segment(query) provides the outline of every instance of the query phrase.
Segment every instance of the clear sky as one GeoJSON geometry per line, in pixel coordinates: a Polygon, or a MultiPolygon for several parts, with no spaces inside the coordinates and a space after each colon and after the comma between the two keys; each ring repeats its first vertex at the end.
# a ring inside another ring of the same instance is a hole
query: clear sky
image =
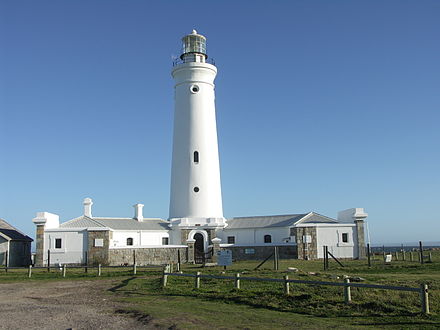
{"type": "Polygon", "coordinates": [[[180,53],[180,38],[195,28],[208,39],[208,54],[216,60],[218,71],[216,82],[216,100],[224,211],[225,217],[295,213],[314,211],[334,218],[339,210],[362,206],[369,214],[368,221],[373,243],[440,240],[440,41],[440,1],[163,1],[0,1],[0,217],[34,237],[35,229],[32,220],[38,210],[59,214],[62,222],[82,214],[82,199],[89,196],[94,200],[93,215],[131,217],[134,213],[132,204],[145,203],[144,214],[150,217],[168,217],[173,115],[172,57],[180,53]]]}

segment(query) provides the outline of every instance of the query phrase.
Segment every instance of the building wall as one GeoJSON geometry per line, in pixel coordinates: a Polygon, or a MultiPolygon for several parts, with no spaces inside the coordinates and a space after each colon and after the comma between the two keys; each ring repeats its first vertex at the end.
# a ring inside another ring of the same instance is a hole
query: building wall
{"type": "Polygon", "coordinates": [[[289,236],[289,227],[279,227],[277,228],[259,228],[251,229],[253,228],[241,229],[225,229],[222,234],[222,243],[228,243],[227,238],[229,236],[235,236],[235,244],[244,245],[264,244],[264,235],[271,235],[272,243],[285,243],[285,241],[289,236]]]}
{"type": "Polygon", "coordinates": [[[88,231],[87,250],[87,265],[97,265],[99,264],[104,265],[109,265],[109,253],[110,241],[114,232],[106,231],[88,231]],[[103,244],[97,244],[97,240],[101,240],[99,241],[103,244]]]}
{"type": "MultiPolygon", "coordinates": [[[[222,250],[232,250],[232,255],[233,261],[250,260],[263,260],[269,256],[274,253],[274,249],[275,245],[271,245],[269,246],[237,246],[221,247],[222,250]]],[[[280,259],[297,259],[297,246],[292,244],[290,245],[282,245],[278,246],[278,253],[280,259]]]]}
{"type": "Polygon", "coordinates": [[[317,236],[316,227],[295,227],[294,230],[297,246],[298,259],[310,260],[318,258],[318,251],[317,236]]]}
{"type": "Polygon", "coordinates": [[[50,265],[65,264],[85,264],[85,253],[87,250],[88,235],[86,230],[71,231],[64,231],[60,230],[58,231],[46,231],[44,234],[44,243],[45,249],[43,252],[43,265],[47,265],[48,259],[48,249],[50,252],[50,265]],[[62,241],[61,248],[55,248],[55,239],[61,239],[62,241]]]}
{"type": "Polygon", "coordinates": [[[130,230],[126,231],[113,231],[113,238],[110,243],[110,246],[115,247],[127,247],[127,238],[133,238],[133,246],[155,246],[162,245],[162,238],[166,237],[169,238],[169,234],[168,231],[141,231],[130,230]]]}
{"type": "Polygon", "coordinates": [[[9,266],[14,267],[28,266],[30,264],[31,258],[30,254],[31,250],[31,242],[25,241],[11,240],[9,247],[9,266]]]}
{"type": "Polygon", "coordinates": [[[337,258],[351,258],[355,257],[355,251],[357,244],[356,232],[355,227],[351,226],[341,226],[335,227],[327,226],[325,227],[317,227],[317,246],[318,244],[317,257],[319,258],[323,258],[323,246],[328,246],[329,252],[333,254],[337,258]],[[348,242],[346,243],[342,242],[342,233],[348,233],[348,242]]]}
{"type": "Polygon", "coordinates": [[[2,265],[6,265],[6,261],[8,248],[8,241],[4,238],[0,236],[0,266],[2,265]]]}
{"type": "Polygon", "coordinates": [[[160,265],[172,263],[177,263],[178,259],[178,250],[180,250],[180,259],[183,264],[188,261],[187,251],[187,247],[177,246],[166,246],[162,247],[154,247],[132,248],[113,248],[109,249],[109,265],[115,266],[120,265],[132,265],[134,260],[134,250],[136,254],[136,264],[141,266],[144,265],[160,265]]]}

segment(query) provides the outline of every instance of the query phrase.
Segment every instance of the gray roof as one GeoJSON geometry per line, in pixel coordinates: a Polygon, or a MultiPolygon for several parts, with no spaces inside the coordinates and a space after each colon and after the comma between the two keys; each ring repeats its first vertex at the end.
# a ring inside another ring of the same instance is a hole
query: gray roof
{"type": "Polygon", "coordinates": [[[2,219],[0,219],[0,232],[11,240],[18,240],[33,241],[33,239],[23,233],[2,219]]]}
{"type": "Polygon", "coordinates": [[[79,228],[102,227],[106,227],[115,230],[169,230],[168,226],[169,222],[161,219],[153,218],[155,219],[148,218],[144,218],[142,222],[140,222],[132,218],[116,218],[94,217],[93,218],[82,216],[81,217],[73,219],[60,225],[61,228],[79,228]]]}
{"type": "Polygon", "coordinates": [[[225,229],[234,229],[257,228],[285,227],[289,227],[299,223],[337,223],[337,220],[312,212],[308,212],[310,213],[298,214],[283,215],[263,216],[241,217],[236,217],[227,221],[228,225],[225,229]]]}

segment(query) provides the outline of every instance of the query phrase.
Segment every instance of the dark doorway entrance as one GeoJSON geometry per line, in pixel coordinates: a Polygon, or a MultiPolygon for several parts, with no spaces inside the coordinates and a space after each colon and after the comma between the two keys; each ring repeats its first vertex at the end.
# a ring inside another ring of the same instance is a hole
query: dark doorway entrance
{"type": "Polygon", "coordinates": [[[197,232],[194,236],[195,241],[194,250],[194,260],[196,264],[203,264],[205,261],[204,240],[204,238],[202,234],[198,233],[197,232]]]}

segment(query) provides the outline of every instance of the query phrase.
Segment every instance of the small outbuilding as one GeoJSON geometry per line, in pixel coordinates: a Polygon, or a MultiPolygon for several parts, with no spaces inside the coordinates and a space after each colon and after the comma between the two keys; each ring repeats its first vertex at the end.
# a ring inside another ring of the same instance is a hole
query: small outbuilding
{"type": "Polygon", "coordinates": [[[0,219],[0,265],[14,267],[24,266],[28,266],[31,262],[31,243],[33,239],[23,233],[2,219],[0,219]]]}

